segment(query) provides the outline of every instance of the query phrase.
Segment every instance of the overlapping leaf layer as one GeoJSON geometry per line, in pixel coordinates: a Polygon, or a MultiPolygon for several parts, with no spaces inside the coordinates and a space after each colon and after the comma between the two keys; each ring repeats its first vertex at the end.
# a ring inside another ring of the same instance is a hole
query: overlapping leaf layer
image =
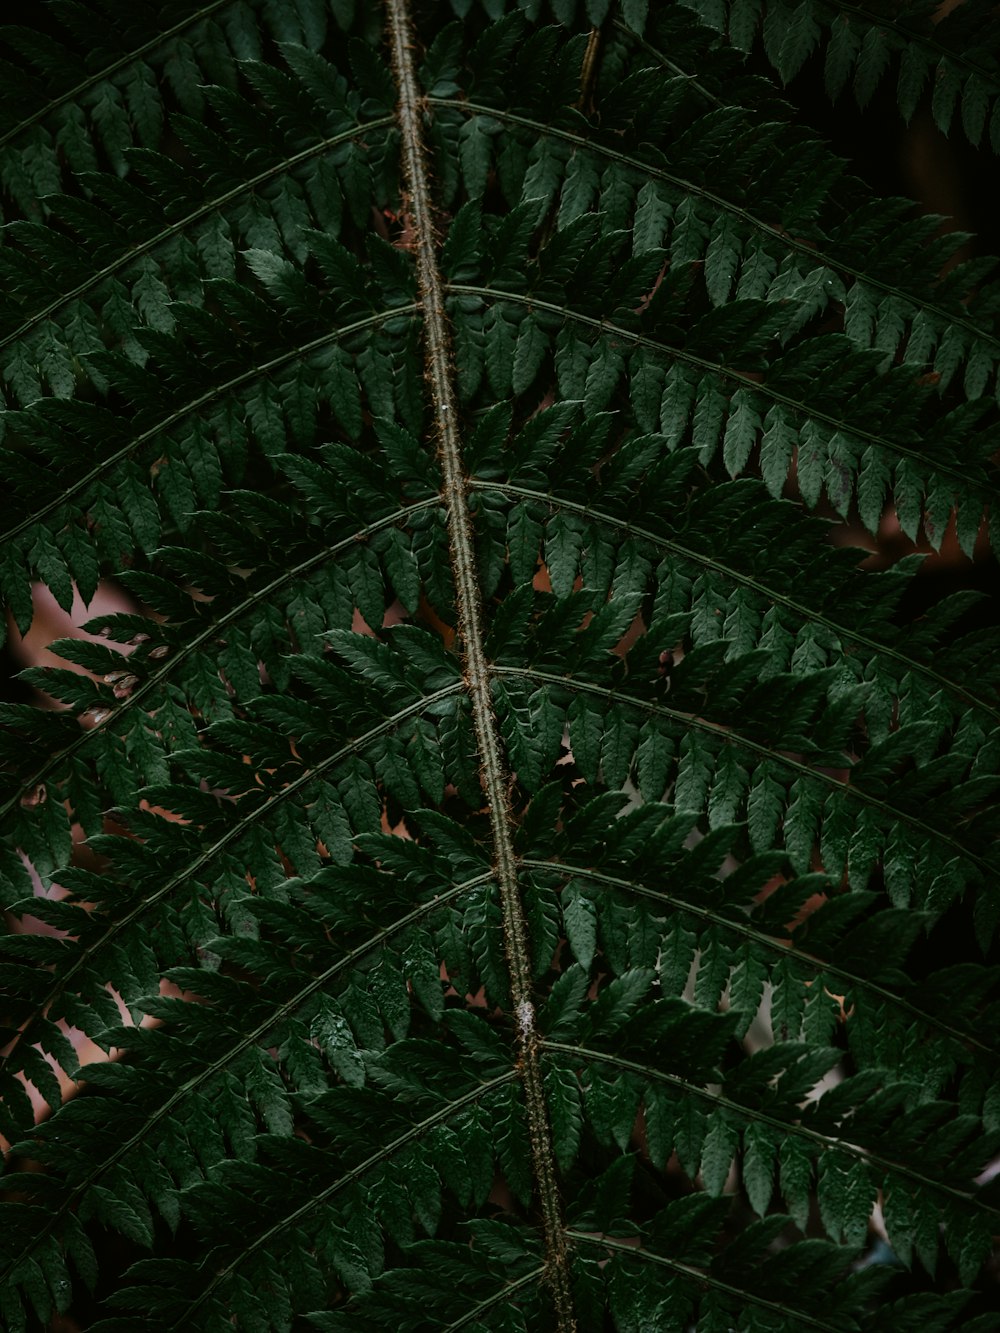
{"type": "MultiPolygon", "coordinates": [[[[389,58],[382,9],[350,0],[217,0],[209,4],[54,0],[5,35],[8,100],[0,133],[4,520],[0,577],[16,657],[46,588],[64,612],[111,588],[119,606],[52,647],[66,666],[31,666],[2,714],[3,794],[0,1132],[11,1147],[0,1205],[0,1324],[12,1331],[49,1328],[59,1312],[103,1333],[329,1330],[639,1331],[988,1330],[1000,1327],[991,1256],[1000,1198],[985,1180],[1000,1149],[998,998],[1000,704],[995,636],[969,632],[972,595],[951,596],[918,620],[907,609],[915,562],[875,575],[826,539],[837,514],[876,532],[889,505],[909,538],[972,549],[994,519],[999,289],[980,260],[945,266],[961,242],[897,200],[876,201],[743,64],[762,6],[645,4],[418,5],[413,22],[420,118],[389,58]],[[444,290],[450,360],[424,348],[430,298],[414,259],[429,230],[405,169],[407,134],[423,141],[434,197],[434,263],[444,290]],[[455,385],[461,447],[459,494],[441,474],[442,377],[455,385]],[[471,520],[475,588],[458,578],[456,507],[471,520]],[[485,623],[486,680],[470,669],[470,596],[485,623]],[[512,944],[509,850],[530,957],[512,944]],[[526,1061],[541,1070],[545,1114],[533,1116],[526,1061]],[[112,1056],[77,1069],[79,1033],[112,1056]],[[483,727],[503,740],[499,771],[484,762],[483,727]]],[[[766,5],[763,46],[784,78],[826,37],[832,92],[853,76],[861,101],[898,50],[901,104],[935,67],[935,109],[978,139],[997,88],[982,30],[973,61],[954,21],[840,4],[766,5]]]]}

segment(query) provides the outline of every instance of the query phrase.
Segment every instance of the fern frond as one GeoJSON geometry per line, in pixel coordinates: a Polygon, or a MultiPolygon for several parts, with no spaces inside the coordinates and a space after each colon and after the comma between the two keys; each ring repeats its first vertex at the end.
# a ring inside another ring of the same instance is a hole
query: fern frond
{"type": "Polygon", "coordinates": [[[960,591],[912,614],[919,558],[877,575],[828,541],[831,523],[857,520],[874,535],[892,510],[908,540],[941,550],[951,526],[970,557],[995,525],[996,284],[986,260],[947,267],[962,241],[899,200],[875,200],[744,60],[757,28],[783,83],[824,46],[832,92],[852,78],[863,103],[897,55],[904,113],[932,70],[939,124],[959,109],[974,143],[994,107],[988,14],[971,4],[934,26],[924,7],[752,4],[436,4],[237,0],[126,11],[104,0],[52,0],[4,37],[12,109],[0,125],[3,482],[12,502],[0,538],[0,575],[18,691],[0,710],[0,892],[10,928],[0,943],[0,1130],[8,1155],[0,1211],[0,1325],[24,1333],[66,1316],[98,1333],[494,1330],[972,1330],[994,1327],[1000,1080],[996,1039],[1000,724],[995,631],[968,631],[990,603],[960,591]],[[48,596],[73,626],[27,663],[48,596]]]}
{"type": "Polygon", "coordinates": [[[835,3],[718,5],[713,1],[685,0],[686,4],[712,26],[724,30],[737,48],[749,51],[760,24],[764,50],[784,83],[789,82],[813,53],[823,52],[825,90],[836,100],[850,83],[859,106],[866,106],[889,70],[895,78],[897,103],[904,120],[909,121],[928,87],[932,91],[931,110],[936,127],[947,135],[956,116],[970,141],[977,145],[986,131],[994,151],[1000,146],[1000,118],[996,100],[1000,89],[995,16],[987,5],[969,3],[941,13],[931,5],[918,3],[899,7],[835,3]]]}

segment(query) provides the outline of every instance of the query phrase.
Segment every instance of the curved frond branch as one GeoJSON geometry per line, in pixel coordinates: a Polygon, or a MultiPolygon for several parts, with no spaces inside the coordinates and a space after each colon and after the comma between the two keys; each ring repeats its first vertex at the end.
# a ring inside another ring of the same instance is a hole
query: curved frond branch
{"type": "Polygon", "coordinates": [[[61,1218],[73,1210],[87,1191],[145,1141],[150,1130],[175,1112],[188,1096],[224,1070],[246,1050],[264,1038],[270,1031],[343,973],[395,935],[431,915],[445,905],[460,898],[471,889],[494,880],[490,870],[441,892],[391,923],[345,954],[274,1011],[267,1020],[245,1035],[219,1059],[199,1071],[183,1083],[147,1117],[142,1127],[122,1143],[111,1156],[99,1163],[79,1182],[30,1243],[0,1274],[0,1285],[33,1253],[36,1246],[56,1231],[61,1218]]]}
{"type": "Polygon", "coordinates": [[[991,86],[992,93],[1000,93],[1000,82],[995,71],[971,59],[964,53],[956,52],[934,37],[932,32],[902,25],[889,13],[879,14],[863,5],[850,3],[846,0],[832,0],[833,6],[843,12],[855,15],[874,27],[891,29],[899,33],[905,45],[920,45],[933,52],[937,57],[962,66],[991,86]]]}
{"type": "Polygon", "coordinates": [[[895,648],[819,613],[808,606],[766,584],[759,579],[735,569],[720,560],[610,514],[590,504],[584,505],[555,495],[508,483],[474,479],[471,483],[472,489],[532,500],[579,515],[589,521],[612,527],[661,549],[675,553],[683,559],[719,574],[733,582],[752,589],[775,604],[786,608],[806,621],[823,626],[839,636],[860,644],[881,656],[896,661],[908,672],[918,673],[966,703],[987,713],[995,725],[1000,723],[1000,708],[979,697],[941,672],[895,648]]]}
{"type": "Polygon", "coordinates": [[[849,783],[844,783],[826,773],[788,755],[742,736],[733,729],[697,716],[670,708],[663,704],[638,699],[618,689],[581,681],[532,668],[494,665],[491,669],[494,674],[536,680],[574,692],[590,694],[609,702],[626,705],[653,715],[666,717],[686,727],[701,731],[819,782],[877,810],[895,822],[905,824],[951,847],[963,858],[978,866],[988,877],[996,874],[996,867],[983,857],[967,848],[956,838],[933,825],[849,783]]]}
{"type": "Polygon", "coordinates": [[[225,628],[267,601],[275,593],[370,537],[407,519],[410,514],[439,505],[440,497],[435,496],[409,504],[358,529],[349,536],[284,571],[208,625],[199,633],[178,646],[164,664],[156,670],[121,703],[107,710],[106,716],[61,749],[52,753],[44,765],[35,771],[16,793],[0,806],[0,820],[15,809],[24,796],[48,778],[58,766],[86,747],[91,737],[106,730],[133,710],[171,678],[181,664],[194,655],[225,628]]]}
{"type": "Polygon", "coordinates": [[[682,78],[706,100],[716,107],[724,105],[721,99],[709,90],[698,78],[679,66],[645,38],[638,36],[636,32],[619,19],[612,19],[611,25],[617,32],[630,39],[638,47],[656,58],[657,62],[677,76],[682,78]]]}
{"type": "Polygon", "coordinates": [[[968,1206],[973,1206],[992,1216],[1000,1218],[1000,1209],[983,1201],[975,1195],[884,1156],[841,1139],[836,1139],[796,1122],[783,1120],[701,1087],[681,1077],[625,1058],[569,1043],[557,1042],[544,1039],[544,1049],[594,1063],[605,1064],[653,1082],[658,1082],[681,1089],[685,1094],[730,1111],[744,1118],[811,1142],[821,1149],[833,1149],[869,1163],[890,1175],[901,1176],[968,1206]]]}
{"type": "Polygon", "coordinates": [[[421,1137],[436,1125],[444,1123],[458,1112],[482,1098],[485,1094],[516,1080],[518,1076],[515,1069],[482,1083],[475,1089],[443,1107],[371,1155],[354,1168],[269,1228],[215,1275],[195,1301],[188,1306],[180,1320],[173,1327],[180,1333],[187,1333],[193,1326],[191,1318],[212,1295],[215,1290],[257,1252],[266,1248],[272,1239],[300,1221],[314,1209],[324,1204],[376,1167],[388,1161],[398,1152],[421,1137]]]}
{"type": "Polygon", "coordinates": [[[933,457],[815,408],[806,402],[775,390],[752,376],[670,345],[662,343],[609,322],[533,296],[463,283],[448,283],[448,291],[458,295],[476,296],[485,300],[510,303],[540,310],[632,344],[644,347],[752,389],[756,393],[799,414],[863,441],[889,453],[911,459],[954,481],[961,492],[978,492],[984,502],[995,494],[996,486],[978,482],[958,469],[933,457]]]}
{"type": "Polygon", "coordinates": [[[518,1033],[519,1061],[530,1135],[533,1173],[542,1215],[547,1277],[553,1298],[558,1333],[573,1333],[576,1325],[552,1138],[542,1080],[532,992],[532,966],[525,912],[519,889],[509,792],[510,779],[491,693],[473,526],[467,498],[468,478],[464,468],[449,325],[434,238],[434,216],[422,122],[423,100],[414,64],[414,43],[407,0],[387,0],[388,31],[398,95],[397,114],[401,137],[402,162],[414,232],[418,280],[424,323],[425,370],[430,392],[447,509],[450,553],[455,586],[460,650],[466,684],[471,701],[483,789],[488,807],[502,911],[505,948],[518,1033]]]}
{"type": "MultiPolygon", "coordinates": [[[[830,0],[830,7],[855,16],[876,29],[890,29],[899,34],[901,41],[900,52],[909,47],[922,47],[931,53],[933,59],[944,60],[963,68],[986,84],[993,95],[1000,93],[1000,82],[996,71],[974,61],[964,52],[957,52],[933,36],[936,25],[931,19],[932,26],[930,30],[904,26],[887,10],[879,14],[863,5],[849,3],[845,0],[830,0]]],[[[641,48],[655,58],[662,66],[687,77],[692,77],[677,66],[662,50],[645,38],[639,39],[621,22],[615,24],[623,33],[633,38],[641,48]]],[[[696,84],[706,97],[713,97],[710,93],[696,84]]],[[[722,105],[718,98],[712,98],[716,105],[722,105]]]]}
{"type": "Polygon", "coordinates": [[[519,1278],[505,1285],[500,1291],[478,1303],[458,1319],[443,1328],[440,1333],[455,1333],[499,1305],[508,1303],[511,1298],[528,1287],[534,1285],[545,1278],[546,1270],[544,1266],[540,1266],[519,1278]]]}
{"type": "Polygon", "coordinates": [[[575,866],[571,863],[524,858],[521,863],[524,867],[573,879],[583,879],[602,884],[626,894],[638,896],[692,916],[767,948],[780,957],[793,958],[818,971],[864,989],[912,1015],[917,1020],[993,1061],[997,1060],[999,1054],[973,1034],[954,1027],[937,1015],[927,1012],[884,986],[816,956],[792,942],[769,935],[746,922],[695,904],[671,894],[591,868],[575,866]]]}
{"type": "Polygon", "coordinates": [[[210,389],[138,435],[127,444],[89,470],[71,486],[66,488],[54,499],[0,535],[0,544],[10,541],[55,511],[104,475],[133,452],[179,422],[221,397],[302,358],[312,352],[353,334],[377,326],[386,320],[417,312],[419,305],[413,303],[379,312],[298,346],[227,381],[210,389]]]}
{"type": "Polygon", "coordinates": [[[124,68],[142,59],[167,41],[228,5],[233,0],[210,0],[210,2],[134,50],[127,53],[52,100],[43,107],[14,126],[0,137],[0,148],[42,121],[60,107],[76,100],[92,88],[103,82],[124,68]]]}
{"type": "Polygon", "coordinates": [[[62,294],[25,320],[9,334],[0,338],[0,350],[20,340],[47,319],[70,303],[99,288],[101,284],[162,244],[181,234],[220,209],[254,191],[259,187],[323,153],[355,138],[362,132],[385,127],[392,124],[392,116],[384,116],[373,120],[360,123],[351,129],[325,139],[253,176],[249,176],[239,185],[210,200],[145,240],[132,244],[127,251],[69,291],[62,294]]]}
{"type": "Polygon", "coordinates": [[[427,98],[428,104],[446,109],[458,109],[522,127],[534,136],[556,139],[641,173],[651,179],[661,180],[692,197],[704,200],[717,210],[740,220],[747,228],[773,240],[785,251],[790,251],[808,258],[812,264],[836,270],[864,283],[873,289],[923,310],[971,334],[980,342],[991,344],[1000,356],[1000,337],[986,330],[969,318],[951,313],[931,300],[916,295],[841,259],[826,254],[821,243],[813,244],[798,240],[722,196],[685,178],[601,143],[557,126],[546,124],[509,111],[455,98],[427,98]]]}
{"type": "Polygon", "coordinates": [[[687,1277],[705,1287],[735,1298],[739,1303],[741,1309],[748,1304],[794,1320],[799,1327],[818,1330],[822,1333],[841,1333],[841,1328],[781,1302],[770,1300],[758,1294],[725,1282],[707,1271],[667,1257],[647,1248],[627,1245],[602,1234],[587,1233],[574,1228],[568,1228],[567,1232],[575,1241],[641,1261],[655,1264],[687,1277]]]}
{"type": "MultiPolygon", "coordinates": [[[[457,682],[440,689],[398,712],[305,772],[233,824],[231,828],[178,872],[168,878],[158,889],[141,900],[123,916],[110,923],[99,939],[81,949],[71,965],[36,1005],[36,1014],[42,1016],[77,974],[89,967],[91,959],[150,909],[188,881],[270,812],[351,755],[359,753],[371,742],[388,733],[408,718],[419,715],[426,707],[462,691],[462,682],[457,682]]],[[[18,1034],[17,1040],[22,1043],[28,1031],[27,1024],[18,1034]]]]}

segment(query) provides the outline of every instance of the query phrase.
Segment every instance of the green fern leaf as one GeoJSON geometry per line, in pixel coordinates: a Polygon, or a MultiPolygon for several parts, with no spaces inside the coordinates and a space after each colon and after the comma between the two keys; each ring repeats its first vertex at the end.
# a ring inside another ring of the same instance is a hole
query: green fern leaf
{"type": "Polygon", "coordinates": [[[0,1324],[18,1332],[72,1324],[102,1333],[493,1330],[973,1330],[995,1327],[1000,1068],[996,1046],[1000,681],[988,600],[959,592],[919,612],[918,555],[879,574],[827,539],[831,522],[879,536],[890,511],[909,550],[980,552],[994,525],[999,302],[992,260],[955,261],[965,238],[862,186],[782,101],[781,88],[809,68],[863,106],[892,83],[905,120],[927,95],[936,125],[999,146],[994,20],[988,9],[737,0],[437,3],[216,0],[126,11],[100,0],[50,0],[0,34],[2,480],[10,500],[0,537],[0,580],[16,681],[0,715],[3,780],[0,1127],[7,1161],[0,1233],[0,1324]]]}

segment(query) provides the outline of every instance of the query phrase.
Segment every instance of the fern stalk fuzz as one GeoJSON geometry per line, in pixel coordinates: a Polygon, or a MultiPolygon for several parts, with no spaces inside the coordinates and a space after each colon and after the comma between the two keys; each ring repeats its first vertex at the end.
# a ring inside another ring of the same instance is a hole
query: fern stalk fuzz
{"type": "Polygon", "coordinates": [[[539,1041],[534,1021],[527,926],[520,896],[508,793],[509,777],[504,759],[499,724],[491,699],[489,670],[484,647],[485,632],[468,501],[469,479],[463,467],[455,385],[451,367],[451,336],[444,304],[444,286],[435,251],[432,201],[421,124],[422,102],[413,61],[413,43],[405,0],[388,0],[387,9],[392,62],[399,92],[397,114],[401,136],[403,178],[408,196],[424,325],[425,374],[429,385],[442,472],[451,562],[455,581],[459,642],[464,676],[471,701],[480,765],[480,778],[489,809],[512,1003],[517,1018],[519,1058],[531,1142],[534,1179],[542,1215],[547,1271],[559,1333],[573,1333],[576,1327],[570,1283],[569,1256],[561,1215],[552,1136],[545,1103],[539,1041]]]}

